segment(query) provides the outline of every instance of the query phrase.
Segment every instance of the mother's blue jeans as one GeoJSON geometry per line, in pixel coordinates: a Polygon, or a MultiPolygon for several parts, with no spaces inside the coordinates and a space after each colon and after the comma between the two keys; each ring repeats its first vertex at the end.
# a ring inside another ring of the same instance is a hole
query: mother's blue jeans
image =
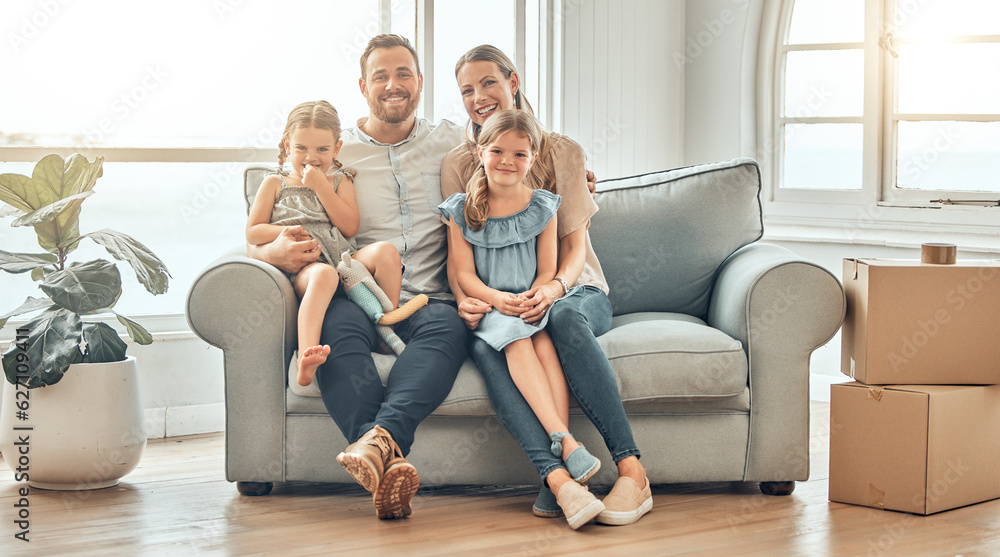
{"type": "MultiPolygon", "coordinates": [[[[596,287],[586,286],[551,307],[547,329],[555,346],[569,386],[581,409],[601,434],[615,463],[629,456],[639,456],[610,365],[596,338],[610,329],[612,317],[611,305],[605,293],[596,287]]],[[[551,453],[549,436],[511,378],[505,356],[474,335],[470,335],[469,350],[485,381],[490,399],[498,417],[525,452],[543,479],[556,468],[564,467],[562,461],[551,453]]]]}

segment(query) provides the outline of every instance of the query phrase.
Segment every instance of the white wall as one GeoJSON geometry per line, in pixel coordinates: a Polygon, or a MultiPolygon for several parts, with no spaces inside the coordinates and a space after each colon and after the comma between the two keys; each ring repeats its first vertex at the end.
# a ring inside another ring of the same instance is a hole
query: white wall
{"type": "Polygon", "coordinates": [[[687,165],[725,160],[740,156],[753,156],[752,140],[755,134],[755,101],[756,49],[762,0],[687,0],[683,50],[672,57],[675,64],[682,64],[684,69],[685,99],[684,160],[687,165]]]}
{"type": "Polygon", "coordinates": [[[561,82],[554,87],[563,102],[553,127],[579,142],[588,154],[588,166],[600,179],[626,176],[683,165],[684,117],[684,92],[682,67],[672,62],[671,57],[682,48],[684,37],[684,2],[680,0],[564,0],[562,4],[559,49],[561,53],[561,82]]]}

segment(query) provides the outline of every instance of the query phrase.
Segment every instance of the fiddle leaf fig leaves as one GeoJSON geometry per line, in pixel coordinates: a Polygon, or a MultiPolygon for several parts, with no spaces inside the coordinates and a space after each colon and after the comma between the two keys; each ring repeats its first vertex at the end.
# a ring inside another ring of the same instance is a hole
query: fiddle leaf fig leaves
{"type": "Polygon", "coordinates": [[[154,255],[150,249],[130,236],[107,229],[106,229],[84,235],[106,248],[109,253],[117,260],[123,260],[129,263],[134,271],[139,282],[152,294],[161,294],[166,292],[170,275],[164,263],[154,255]]]}
{"type": "Polygon", "coordinates": [[[86,344],[86,349],[83,359],[83,363],[99,363],[121,361],[125,359],[126,344],[112,327],[104,323],[83,323],[83,338],[86,344]]]}
{"type": "Polygon", "coordinates": [[[11,343],[10,347],[2,357],[2,362],[7,380],[12,384],[20,382],[29,388],[51,385],[58,382],[70,365],[81,362],[83,357],[79,347],[82,338],[83,322],[77,314],[62,308],[57,308],[43,313],[27,323],[21,328],[28,329],[29,333],[26,339],[11,343]],[[26,368],[27,373],[18,373],[26,368]]]}
{"type": "Polygon", "coordinates": [[[116,312],[114,312],[119,322],[125,326],[131,339],[138,344],[143,345],[147,345],[152,343],[152,335],[143,327],[137,323],[116,312]]]}
{"type": "Polygon", "coordinates": [[[77,313],[88,313],[107,308],[114,305],[121,293],[121,277],[116,265],[104,260],[95,260],[85,263],[72,263],[63,270],[54,272],[46,276],[40,287],[58,306],[77,313]]]}
{"type": "Polygon", "coordinates": [[[102,312],[113,312],[137,344],[150,344],[153,336],[136,322],[111,310],[122,294],[122,278],[116,263],[100,259],[82,263],[67,261],[67,256],[76,249],[82,239],[88,237],[103,247],[118,261],[128,262],[145,289],[154,294],[165,293],[171,277],[164,263],[146,246],[130,236],[107,229],[83,235],[79,232],[79,217],[83,201],[93,194],[97,179],[103,175],[103,159],[99,156],[92,162],[77,153],[65,159],[52,153],[38,161],[30,176],[0,173],[0,218],[13,217],[12,226],[33,227],[38,243],[47,253],[25,253],[0,250],[0,271],[28,275],[49,298],[28,298],[16,309],[0,316],[0,328],[13,316],[42,312],[18,328],[18,338],[1,358],[5,373],[11,383],[20,382],[29,388],[55,384],[71,364],[119,361],[125,359],[126,342],[106,321],[82,322],[81,315],[102,312]]]}
{"type": "Polygon", "coordinates": [[[37,268],[56,263],[58,259],[53,254],[38,254],[13,253],[0,250],[0,270],[16,274],[31,271],[37,268]]]}

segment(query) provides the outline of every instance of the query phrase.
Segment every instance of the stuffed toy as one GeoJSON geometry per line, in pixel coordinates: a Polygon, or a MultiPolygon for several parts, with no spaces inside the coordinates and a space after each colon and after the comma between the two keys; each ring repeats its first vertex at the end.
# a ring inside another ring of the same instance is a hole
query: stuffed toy
{"type": "Polygon", "coordinates": [[[394,308],[388,298],[364,265],[353,260],[348,250],[342,254],[340,262],[336,267],[347,296],[363,310],[377,325],[377,329],[386,345],[397,355],[401,354],[406,344],[396,335],[391,326],[408,318],[429,302],[426,295],[420,294],[398,308],[394,308]]]}

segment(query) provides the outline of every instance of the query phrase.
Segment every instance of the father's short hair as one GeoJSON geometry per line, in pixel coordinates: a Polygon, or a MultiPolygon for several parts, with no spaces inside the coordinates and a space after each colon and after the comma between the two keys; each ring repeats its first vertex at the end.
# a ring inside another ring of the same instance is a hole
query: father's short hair
{"type": "Polygon", "coordinates": [[[415,49],[407,38],[393,34],[381,34],[372,38],[368,43],[360,59],[360,66],[362,79],[367,79],[367,62],[372,52],[377,49],[386,49],[399,46],[406,48],[412,54],[416,67],[417,73],[420,74],[419,58],[415,49]]]}

